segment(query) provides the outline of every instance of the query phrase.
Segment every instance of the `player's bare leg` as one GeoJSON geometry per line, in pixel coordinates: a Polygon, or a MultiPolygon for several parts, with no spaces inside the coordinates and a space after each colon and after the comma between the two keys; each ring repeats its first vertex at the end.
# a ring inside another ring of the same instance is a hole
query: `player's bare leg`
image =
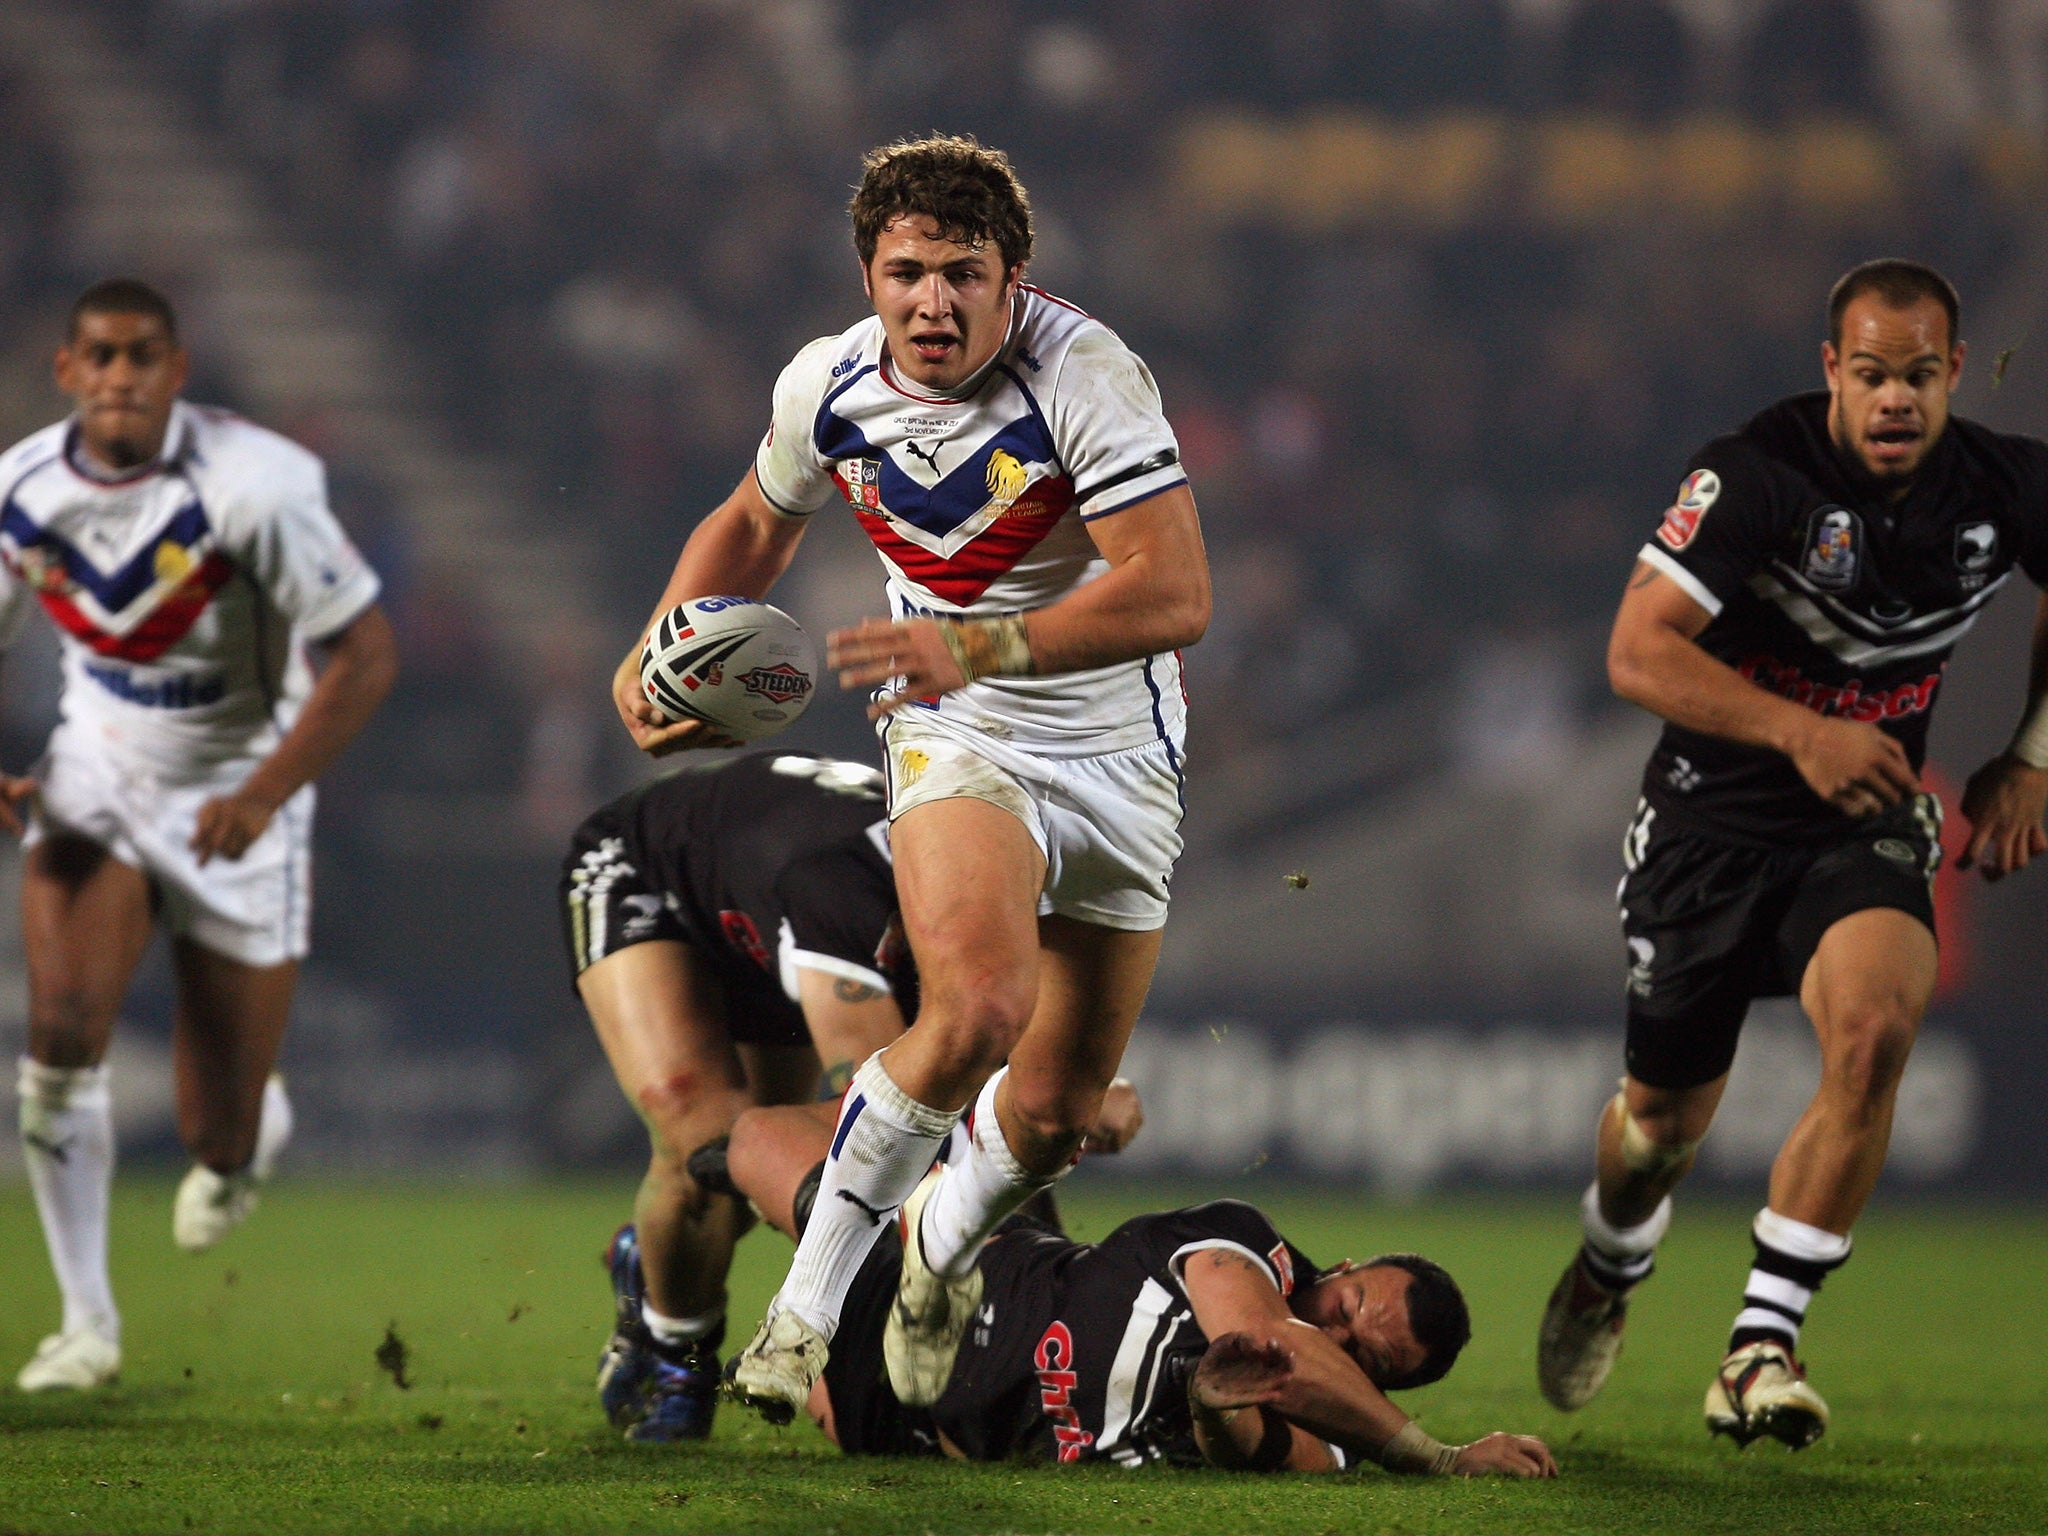
{"type": "Polygon", "coordinates": [[[751,1101],[741,1060],[727,1032],[723,997],[715,981],[682,943],[664,940],[631,945],[606,956],[580,973],[577,987],[620,1086],[649,1131],[650,1160],[635,1201],[634,1216],[649,1303],[657,1318],[698,1325],[698,1334],[708,1333],[724,1313],[726,1276],[746,1215],[737,1201],[701,1190],[686,1170],[690,1152],[725,1133],[751,1101]]]}
{"type": "Polygon", "coordinates": [[[756,1336],[730,1371],[736,1393],[773,1420],[785,1422],[802,1408],[823,1365],[846,1293],[884,1223],[916,1189],[965,1105],[1007,1056],[1031,1019],[1039,981],[1037,899],[1044,880],[1045,860],[1020,819],[979,798],[951,798],[918,805],[892,823],[891,842],[904,926],[918,961],[922,998],[918,1021],[902,1038],[856,1071],[838,1122],[816,1204],[786,1280],[756,1336]]]}
{"type": "Polygon", "coordinates": [[[1690,1169],[1726,1086],[1726,1075],[1704,1084],[1676,1089],[1655,1087],[1628,1076],[1601,1113],[1596,1136],[1596,1179],[1582,1201],[1583,1243],[1550,1295],[1539,1334],[1538,1385],[1551,1405],[1568,1412],[1583,1406],[1601,1390],[1620,1352],[1629,1294],[1653,1270],[1656,1247],[1670,1224],[1670,1193],[1690,1169]]]}
{"type": "Polygon", "coordinates": [[[1807,1308],[1828,1273],[1848,1259],[1851,1231],[1883,1168],[1900,1079],[1936,979],[1937,953],[1933,936],[1921,922],[1901,910],[1867,909],[1843,918],[1826,931],[1803,978],[1800,998],[1817,1031],[1822,1067],[1819,1090],[1785,1143],[1773,1168],[1769,1204],[1754,1220],[1756,1258],[1730,1338],[1729,1353],[1707,1394],[1705,1409],[1709,1429],[1743,1442],[1769,1434],[1798,1449],[1818,1439],[1828,1425],[1828,1406],[1807,1382],[1794,1354],[1807,1308]]]}
{"type": "Polygon", "coordinates": [[[187,1251],[202,1252],[220,1241],[255,1208],[255,1189],[289,1132],[289,1108],[274,1074],[297,979],[295,960],[267,966],[250,965],[181,936],[171,946],[177,993],[173,1045],[179,1132],[195,1163],[178,1190],[173,1213],[174,1239],[187,1251]]]}
{"type": "Polygon", "coordinates": [[[20,1065],[20,1124],[24,1158],[63,1299],[63,1322],[16,1378],[22,1390],[90,1387],[111,1379],[119,1368],[119,1321],[107,1268],[108,1206],[114,1159],[111,1101],[103,1064],[116,1016],[152,933],[149,884],[139,870],[114,858],[104,847],[74,836],[54,833],[25,853],[21,900],[30,1003],[28,1052],[20,1065]]]}
{"type": "Polygon", "coordinates": [[[1128,932],[1054,916],[1042,919],[1040,990],[1032,1021],[1011,1054],[1010,1064],[982,1087],[966,1157],[930,1178],[902,1210],[904,1257],[897,1299],[884,1333],[884,1358],[898,1399],[913,1405],[933,1403],[943,1391],[964,1329],[980,1301],[981,1280],[974,1259],[1001,1221],[1071,1168],[1097,1116],[1145,997],[1160,946],[1159,931],[1128,932]]]}

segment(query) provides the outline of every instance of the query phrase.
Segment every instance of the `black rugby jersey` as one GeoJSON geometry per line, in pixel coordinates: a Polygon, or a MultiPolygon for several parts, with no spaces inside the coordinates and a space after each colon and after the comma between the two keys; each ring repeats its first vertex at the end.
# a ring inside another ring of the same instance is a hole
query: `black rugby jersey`
{"type": "Polygon", "coordinates": [[[608,810],[644,885],[661,893],[696,945],[726,963],[760,971],[793,993],[796,966],[834,972],[894,991],[910,1017],[915,1011],[915,979],[897,918],[892,869],[886,849],[886,807],[881,776],[866,766],[802,753],[758,752],[714,763],[694,764],[634,790],[608,810]]]}
{"type": "MultiPolygon", "coordinates": [[[[2048,445],[1952,417],[1901,501],[1890,505],[1874,480],[1835,446],[1827,428],[1829,396],[1823,392],[1788,397],[1701,450],[1642,557],[1714,614],[1696,643],[1758,685],[1827,715],[1874,723],[1901,742],[1917,772],[1923,763],[1930,717],[1949,655],[2017,564],[2038,586],[2048,575],[2048,445]]],[[[1855,821],[1814,794],[1787,756],[1667,724],[1646,769],[1642,794],[1658,814],[1741,839],[1775,843],[1824,840],[1846,832],[1855,821]]]]}
{"type": "Polygon", "coordinates": [[[1208,1347],[1181,1283],[1182,1264],[1196,1251],[1224,1246],[1243,1252],[1267,1271],[1284,1295],[1314,1282],[1319,1270],[1255,1208],[1240,1201],[1227,1200],[1131,1219],[1098,1243],[1080,1243],[1039,1229],[1012,1227],[991,1240],[980,1261],[985,1283],[982,1307],[965,1336],[946,1390],[931,1412],[937,1427],[972,1460],[999,1460],[1021,1455],[1069,1462],[1104,1457],[1128,1466],[1156,1460],[1200,1466],[1186,1395],[1186,1379],[1208,1347]]]}

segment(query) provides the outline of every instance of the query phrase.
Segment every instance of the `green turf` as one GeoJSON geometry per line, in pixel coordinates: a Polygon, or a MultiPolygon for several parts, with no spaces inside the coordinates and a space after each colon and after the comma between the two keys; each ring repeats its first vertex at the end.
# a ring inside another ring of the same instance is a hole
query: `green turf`
{"type": "MultiPolygon", "coordinates": [[[[1574,1237],[1573,1202],[1442,1202],[1412,1209],[1300,1194],[1259,1198],[1318,1260],[1405,1246],[1433,1253],[1464,1280],[1478,1336],[1452,1379],[1405,1402],[1442,1439],[1509,1427],[1549,1437],[1565,1473],[1554,1485],[1395,1480],[1376,1472],[1334,1479],[842,1460],[808,1427],[777,1432],[729,1411],[709,1447],[626,1446],[598,1421],[590,1377],[609,1311],[597,1255],[629,1192],[616,1186],[362,1188],[291,1182],[270,1191],[257,1218],[213,1255],[188,1259],[170,1245],[168,1186],[124,1181],[117,1198],[115,1272],[126,1315],[128,1360],[120,1388],[91,1398],[27,1399],[0,1388],[0,1532],[314,1531],[1029,1532],[1879,1532],[2048,1530],[2048,1327],[2039,1302],[2048,1223],[2040,1211],[1877,1212],[1860,1229],[1856,1260],[1831,1282],[1808,1334],[1809,1354],[1838,1418],[1828,1439],[1797,1458],[1771,1444],[1741,1453],[1704,1435],[1698,1407],[1747,1259],[1743,1212],[1700,1202],[1686,1208],[1633,1317],[1629,1352],[1601,1402],[1570,1420],[1541,1406],[1530,1379],[1536,1312],[1574,1237]],[[399,1391],[372,1358],[390,1324],[410,1347],[412,1389],[399,1391]]],[[[26,1190],[0,1186],[0,1362],[11,1372],[53,1320],[55,1301],[26,1190]]],[[[743,1334],[788,1254],[780,1238],[758,1234],[745,1245],[734,1310],[743,1334]]],[[[1138,1198],[1095,1194],[1069,1202],[1080,1235],[1098,1235],[1138,1198]]]]}

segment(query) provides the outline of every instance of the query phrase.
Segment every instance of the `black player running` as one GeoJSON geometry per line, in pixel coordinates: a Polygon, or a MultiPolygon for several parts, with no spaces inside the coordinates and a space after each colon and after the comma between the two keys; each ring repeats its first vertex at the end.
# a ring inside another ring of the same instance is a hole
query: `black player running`
{"type": "MultiPolygon", "coordinates": [[[[866,1259],[850,1292],[830,1359],[810,1398],[813,1417],[849,1454],[948,1455],[982,1462],[1020,1458],[1334,1472],[1368,1459],[1401,1471],[1553,1477],[1557,1467],[1541,1440],[1497,1432],[1462,1448],[1437,1444],[1384,1395],[1441,1379],[1470,1337],[1469,1317],[1459,1288],[1438,1265],[1407,1253],[1321,1270],[1251,1205],[1227,1200],[1132,1219],[1097,1244],[1080,1243],[1025,1216],[1013,1217],[979,1255],[983,1299],[962,1339],[943,1393],[929,1409],[899,1402],[883,1365],[883,1327],[896,1295],[902,1249],[893,1223],[866,1259]]],[[[833,1131],[832,1115],[811,1107],[748,1111],[733,1131],[728,1168],[736,1186],[790,1237],[801,1235],[833,1131]]]]}
{"type": "Polygon", "coordinates": [[[765,752],[687,768],[630,793],[594,813],[573,836],[561,883],[565,928],[578,989],[626,1096],[647,1124],[653,1153],[629,1225],[615,1238],[609,1256],[621,1322],[600,1363],[599,1392],[609,1416],[635,1439],[699,1439],[710,1431],[718,1390],[726,1279],[734,1244],[750,1219],[742,1201],[704,1189],[690,1171],[690,1154],[722,1137],[748,1105],[814,1101],[822,1079],[835,1094],[868,1055],[899,1037],[915,1011],[915,982],[897,914],[880,775],[860,765],[802,754],[765,752]]]}
{"type": "MultiPolygon", "coordinates": [[[[1768,1204],[1754,1220],[1755,1261],[1725,1359],[1706,1397],[1707,1427],[1744,1443],[1765,1434],[1801,1448],[1825,1431],[1829,1411],[1793,1356],[1805,1310],[1824,1277],[1848,1257],[1851,1232],[1883,1165],[1898,1082],[1937,975],[1931,884],[1939,858],[1940,804],[1918,784],[1930,717],[1952,649],[2017,565],[2039,586],[2048,578],[2048,446],[1948,415],[1964,357],[1954,288],[1929,267],[1887,259],[1855,268],[1833,288],[1823,355],[1828,391],[1786,399],[1700,451],[1628,585],[1613,631],[1608,664],[1615,690],[1667,720],[1626,838],[1621,907],[1628,952],[1627,1078],[1598,1125],[1597,1179],[1583,1200],[1585,1242],[1550,1298],[1539,1343],[1539,1381],[1552,1404],[1574,1410],[1599,1391],[1618,1352],[1628,1290],[1648,1275],[1670,1216],[1669,1192],[1689,1168],[1721,1096],[1750,1000],[1796,993],[1820,1039],[1822,1084],[1775,1161],[1768,1204]]],[[[2028,717],[2012,747],[1972,777],[1962,804],[1973,831],[1962,862],[1996,880],[2048,848],[2041,824],[2048,779],[2048,607],[2037,628],[2028,717]]]]}

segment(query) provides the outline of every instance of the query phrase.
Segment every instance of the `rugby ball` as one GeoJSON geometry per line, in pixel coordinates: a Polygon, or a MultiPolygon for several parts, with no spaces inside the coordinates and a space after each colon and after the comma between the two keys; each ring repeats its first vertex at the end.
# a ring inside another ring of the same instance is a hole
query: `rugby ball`
{"type": "Polygon", "coordinates": [[[709,596],[685,600],[662,616],[648,636],[641,658],[641,681],[648,699],[671,723],[695,719],[736,740],[753,741],[785,729],[803,713],[815,691],[818,663],[812,640],[794,619],[771,605],[738,596],[709,596]]]}

